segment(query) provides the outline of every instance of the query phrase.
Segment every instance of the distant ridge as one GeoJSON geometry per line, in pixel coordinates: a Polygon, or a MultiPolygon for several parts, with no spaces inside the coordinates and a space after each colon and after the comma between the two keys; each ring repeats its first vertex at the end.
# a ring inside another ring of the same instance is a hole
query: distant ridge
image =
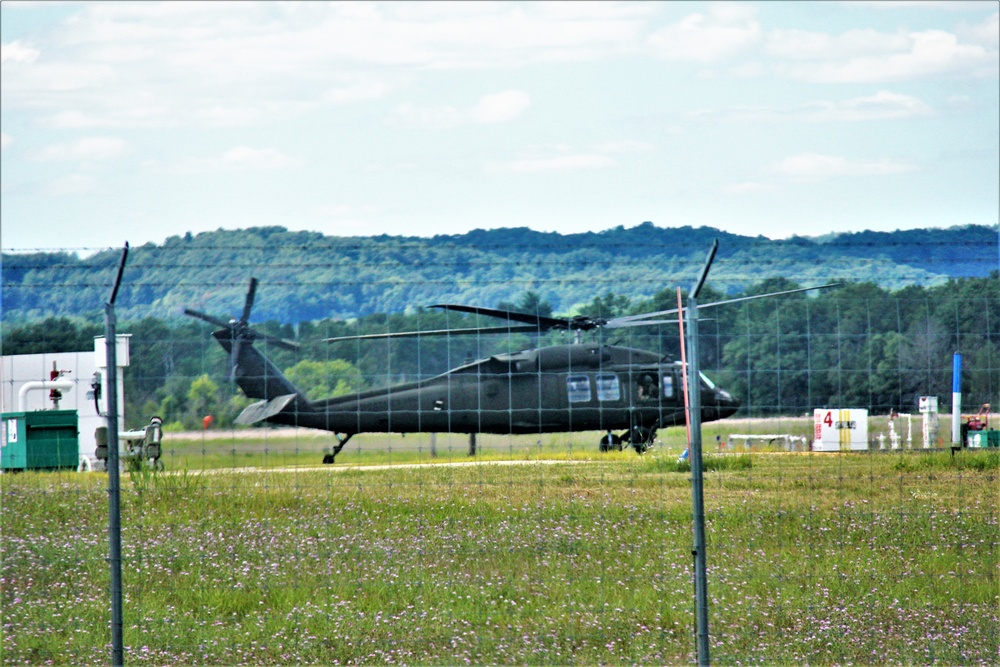
{"type": "MultiPolygon", "coordinates": [[[[148,244],[133,248],[118,301],[121,318],[178,316],[185,305],[225,313],[241,302],[246,280],[252,274],[262,281],[255,317],[292,323],[331,317],[351,317],[380,312],[396,312],[443,301],[493,306],[533,289],[562,313],[609,292],[641,300],[673,286],[690,284],[713,238],[720,239],[720,249],[709,283],[725,293],[736,292],[775,276],[806,285],[837,280],[875,283],[890,289],[939,283],[950,278],[983,277],[998,269],[998,228],[977,225],[889,232],[870,231],[778,240],[733,234],[708,227],[660,227],[648,222],[632,227],[574,234],[535,231],[527,228],[477,229],[460,235],[347,237],[327,236],[317,232],[294,232],[277,226],[170,236],[162,245],[148,244]]],[[[108,250],[84,259],[63,252],[2,255],[2,318],[6,324],[53,316],[90,316],[102,307],[120,250],[108,250]]]]}

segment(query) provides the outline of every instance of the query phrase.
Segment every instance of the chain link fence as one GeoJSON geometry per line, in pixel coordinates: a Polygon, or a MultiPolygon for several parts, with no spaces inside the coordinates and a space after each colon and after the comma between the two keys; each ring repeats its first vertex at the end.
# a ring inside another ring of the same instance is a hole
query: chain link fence
{"type": "MultiPolygon", "coordinates": [[[[440,411],[451,413],[453,428],[346,434],[301,427],[237,423],[250,404],[231,372],[231,341],[212,339],[213,324],[178,317],[119,319],[119,332],[130,334],[128,365],[121,370],[126,454],[122,491],[125,662],[131,664],[688,664],[696,661],[690,476],[683,421],[649,430],[640,448],[610,415],[636,409],[641,375],[657,372],[657,413],[683,405],[680,380],[667,389],[680,357],[676,323],[618,334],[599,331],[580,344],[645,350],[658,360],[517,369],[525,350],[576,345],[571,335],[555,332],[320,342],[347,335],[496,325],[477,315],[416,309],[405,314],[297,323],[266,321],[246,344],[261,353],[311,402],[431,387],[453,368],[440,411]],[[516,414],[516,374],[534,375],[535,422],[516,414]],[[468,428],[509,413],[507,433],[468,428]],[[155,457],[145,427],[154,416],[163,423],[155,457]],[[262,335],[298,341],[299,350],[281,349],[262,335]],[[481,360],[505,362],[499,372],[481,360]]],[[[855,283],[822,294],[720,307],[701,326],[701,367],[708,381],[740,404],[735,415],[703,425],[710,641],[714,664],[891,664],[996,665],[1000,660],[999,447],[951,447],[952,353],[963,353],[963,424],[1000,430],[1000,283],[995,277],[893,291],[855,283]],[[865,437],[824,449],[820,432],[828,412],[834,422],[864,421],[865,437]],[[921,397],[937,398],[938,412],[921,412],[921,397]]],[[[102,406],[91,385],[115,381],[94,356],[86,321],[4,322],[2,526],[2,660],[4,664],[105,664],[110,657],[107,475],[101,472],[93,420],[102,406]],[[58,406],[78,412],[80,449],[93,471],[8,469],[22,415],[55,407],[47,388],[18,401],[24,382],[48,379],[54,369],[75,382],[58,406]]],[[[602,318],[669,307],[668,293],[658,302],[596,301],[602,318]]],[[[408,409],[386,398],[384,419],[390,424],[408,409]]],[[[262,283],[257,300],[281,301],[283,291],[262,283]]]]}

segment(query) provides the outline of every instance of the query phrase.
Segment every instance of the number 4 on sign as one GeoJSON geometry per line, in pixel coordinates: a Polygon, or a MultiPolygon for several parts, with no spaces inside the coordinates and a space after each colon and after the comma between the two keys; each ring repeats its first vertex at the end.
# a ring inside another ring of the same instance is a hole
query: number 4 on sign
{"type": "Polygon", "coordinates": [[[825,416],[823,420],[823,422],[826,426],[831,427],[833,426],[832,412],[828,411],[825,416]]]}

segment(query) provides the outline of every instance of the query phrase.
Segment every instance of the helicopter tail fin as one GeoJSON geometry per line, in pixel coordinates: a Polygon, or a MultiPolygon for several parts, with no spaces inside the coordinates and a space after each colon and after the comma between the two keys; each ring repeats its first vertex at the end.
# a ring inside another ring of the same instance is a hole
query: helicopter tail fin
{"type": "Polygon", "coordinates": [[[261,400],[245,408],[237,418],[235,422],[242,425],[250,425],[258,422],[265,421],[280,414],[293,404],[299,394],[287,394],[268,400],[261,400]]]}
{"type": "MultiPolygon", "coordinates": [[[[238,349],[233,375],[233,379],[247,397],[260,400],[245,409],[237,419],[237,423],[250,424],[274,418],[282,414],[291,414],[309,410],[309,400],[251,341],[245,341],[238,349]]],[[[213,334],[228,354],[232,351],[233,340],[228,331],[222,330],[213,334]]]]}

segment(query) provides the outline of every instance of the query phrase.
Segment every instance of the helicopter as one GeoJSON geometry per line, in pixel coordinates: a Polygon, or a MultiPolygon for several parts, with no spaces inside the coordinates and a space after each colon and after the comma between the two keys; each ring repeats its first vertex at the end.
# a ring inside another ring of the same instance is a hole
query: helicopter
{"type": "MultiPolygon", "coordinates": [[[[412,331],[327,338],[324,342],[403,338],[440,335],[535,333],[557,330],[574,332],[576,343],[532,348],[471,361],[433,377],[311,402],[254,344],[257,340],[286,349],[299,349],[296,343],[258,332],[248,324],[259,281],[251,277],[241,316],[227,321],[193,309],[184,309],[185,314],[221,327],[211,334],[229,356],[230,379],[250,398],[259,400],[245,408],[235,421],[244,426],[263,422],[331,431],[338,442],[322,461],[331,464],[350,439],[360,433],[469,433],[471,453],[475,451],[475,434],[532,434],[602,430],[599,451],[620,450],[626,445],[643,454],[653,442],[658,429],[686,423],[681,362],[666,355],[625,346],[582,341],[583,332],[676,323],[662,318],[680,312],[673,309],[607,319],[592,316],[554,317],[455,304],[436,304],[430,307],[508,320],[505,326],[412,331]]],[[[738,412],[740,402],[700,372],[701,420],[721,420],[738,412]]],[[[700,304],[701,308],[828,287],[824,285],[700,304]]]]}

